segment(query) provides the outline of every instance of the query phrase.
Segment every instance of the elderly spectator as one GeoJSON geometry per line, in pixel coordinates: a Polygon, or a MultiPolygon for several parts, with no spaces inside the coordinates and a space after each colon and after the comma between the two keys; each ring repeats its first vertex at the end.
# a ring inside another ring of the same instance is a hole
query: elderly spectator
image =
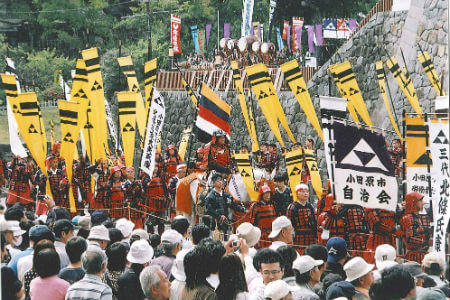
{"type": "Polygon", "coordinates": [[[116,242],[109,246],[106,250],[106,254],[108,258],[107,270],[102,277],[102,281],[106,284],[111,287],[113,295],[113,299],[117,299],[118,291],[118,279],[125,271],[127,259],[127,249],[125,245],[120,242],[116,242]]]}
{"type": "Polygon", "coordinates": [[[312,300],[317,300],[319,299],[318,295],[314,292],[313,288],[320,280],[321,273],[318,267],[322,265],[325,262],[322,260],[315,260],[309,255],[302,256],[294,262],[293,267],[296,279],[296,283],[300,288],[295,295],[302,296],[302,298],[312,300]]]}
{"type": "Polygon", "coordinates": [[[374,281],[372,269],[373,270],[375,266],[372,264],[368,264],[363,258],[359,257],[355,257],[350,260],[344,265],[344,270],[347,276],[346,281],[350,282],[355,288],[356,292],[355,296],[353,296],[352,300],[370,300],[369,291],[370,287],[374,281]]]}
{"type": "Polygon", "coordinates": [[[87,243],[85,239],[77,236],[69,239],[66,244],[65,247],[66,252],[71,263],[65,268],[61,270],[58,276],[59,277],[65,280],[71,284],[80,280],[85,276],[85,272],[81,266],[81,255],[86,251],[87,247],[87,243]]]}
{"type": "Polygon", "coordinates": [[[269,248],[275,251],[281,246],[286,245],[294,243],[293,242],[294,229],[290,220],[285,216],[280,216],[275,219],[272,223],[272,230],[268,237],[274,240],[273,241],[269,248]]]}
{"type": "Polygon", "coordinates": [[[445,255],[441,253],[436,252],[432,252],[425,255],[422,264],[423,271],[436,283],[436,287],[440,288],[447,285],[448,287],[448,282],[442,281],[442,277],[444,273],[445,263],[445,255]]]}
{"type": "Polygon", "coordinates": [[[91,218],[88,216],[81,216],[79,217],[77,225],[80,227],[78,231],[77,235],[86,239],[88,238],[91,226],[91,218]]]}
{"type": "Polygon", "coordinates": [[[32,280],[30,284],[30,300],[46,299],[63,300],[70,285],[68,282],[57,277],[60,270],[59,254],[53,249],[44,249],[34,255],[33,260],[33,267],[39,277],[32,280]]]}
{"type": "Polygon", "coordinates": [[[170,278],[172,265],[178,252],[180,251],[183,243],[183,237],[178,231],[171,229],[164,231],[161,237],[162,254],[153,260],[152,259],[151,265],[155,265],[159,266],[166,274],[168,278],[170,278]]]}
{"type": "Polygon", "coordinates": [[[91,246],[81,255],[82,266],[86,273],[83,279],[73,284],[67,292],[66,300],[89,300],[93,299],[104,300],[112,300],[112,292],[110,287],[102,282],[101,278],[107,267],[107,256],[100,248],[91,246]]]}
{"type": "Polygon", "coordinates": [[[5,240],[2,245],[6,245],[6,257],[2,258],[2,264],[8,264],[12,257],[21,252],[20,250],[14,247],[20,245],[22,241],[22,235],[26,232],[20,228],[20,222],[15,220],[6,220],[2,217],[0,220],[0,232],[5,240]]]}
{"type": "Polygon", "coordinates": [[[100,248],[103,250],[105,250],[107,246],[109,241],[110,241],[108,228],[107,228],[103,225],[99,225],[91,228],[88,238],[88,245],[91,246],[95,246],[100,248]]]}
{"type": "Polygon", "coordinates": [[[147,300],[167,300],[170,296],[170,290],[171,284],[166,275],[158,266],[149,266],[144,269],[141,273],[139,277],[141,285],[142,290],[147,300]]]}

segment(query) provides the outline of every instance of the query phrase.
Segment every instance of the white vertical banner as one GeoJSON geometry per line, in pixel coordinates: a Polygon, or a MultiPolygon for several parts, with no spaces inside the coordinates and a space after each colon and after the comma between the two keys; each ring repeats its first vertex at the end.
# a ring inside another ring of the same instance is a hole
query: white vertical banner
{"type": "Polygon", "coordinates": [[[433,242],[433,250],[445,254],[446,232],[450,218],[450,214],[448,202],[450,198],[450,185],[449,156],[450,152],[449,141],[449,124],[441,120],[437,121],[431,120],[433,121],[428,122],[430,140],[429,140],[431,156],[433,159],[433,165],[431,169],[431,175],[435,180],[431,182],[437,192],[432,199],[433,219],[434,223],[433,242]]]}
{"type": "Polygon", "coordinates": [[[144,147],[141,160],[141,169],[146,173],[152,178],[155,164],[155,155],[157,147],[158,142],[158,138],[161,132],[164,123],[165,115],[165,108],[164,99],[161,95],[158,90],[154,89],[154,96],[151,107],[147,125],[146,132],[144,147]]]}
{"type": "Polygon", "coordinates": [[[114,124],[114,122],[112,118],[111,109],[108,101],[105,97],[104,99],[106,116],[106,119],[110,135],[114,141],[116,150],[120,150],[120,152],[122,152],[122,148],[118,138],[118,133],[114,124]]]}
{"type": "Polygon", "coordinates": [[[254,0],[243,0],[242,24],[241,27],[241,37],[251,35],[252,21],[252,17],[254,4],[254,0]]]}

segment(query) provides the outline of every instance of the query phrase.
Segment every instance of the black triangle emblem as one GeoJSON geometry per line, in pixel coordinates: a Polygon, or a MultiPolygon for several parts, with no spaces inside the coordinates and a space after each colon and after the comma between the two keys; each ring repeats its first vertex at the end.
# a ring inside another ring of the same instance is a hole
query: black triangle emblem
{"type": "Polygon", "coordinates": [[[443,131],[441,130],[434,141],[432,142],[435,143],[444,144],[448,144],[449,142],[445,135],[443,131]]]}
{"type": "Polygon", "coordinates": [[[364,152],[356,150],[353,150],[356,155],[357,155],[361,162],[363,166],[367,166],[366,165],[375,155],[374,153],[364,152]]]}
{"type": "Polygon", "coordinates": [[[355,94],[359,93],[359,91],[355,89],[351,88],[349,90],[349,94],[350,96],[355,94]]]}
{"type": "Polygon", "coordinates": [[[87,124],[83,127],[86,129],[92,129],[93,127],[93,125],[92,124],[88,122],[89,123],[85,123],[87,124]]]}
{"type": "Polygon", "coordinates": [[[314,163],[311,167],[311,171],[310,169],[311,173],[313,171],[318,171],[317,165],[315,164],[314,163]]]}
{"type": "Polygon", "coordinates": [[[135,131],[134,127],[128,122],[127,123],[124,127],[122,131],[125,132],[130,132],[135,131]]]}
{"type": "Polygon", "coordinates": [[[102,86],[96,81],[94,81],[94,83],[91,89],[91,91],[100,90],[102,89],[102,86]]]}
{"type": "Polygon", "coordinates": [[[74,140],[72,139],[72,135],[68,132],[63,139],[63,141],[67,142],[74,143],[74,140]]]}
{"type": "Polygon", "coordinates": [[[244,170],[242,170],[240,174],[241,174],[242,177],[249,177],[250,175],[244,170]]]}
{"type": "Polygon", "coordinates": [[[289,175],[291,176],[294,175],[299,175],[301,172],[302,171],[298,168],[296,167],[295,166],[289,175]]]}
{"type": "Polygon", "coordinates": [[[31,133],[38,133],[38,132],[32,123],[29,127],[28,132],[31,133]]]}
{"type": "Polygon", "coordinates": [[[432,165],[432,159],[430,158],[428,153],[424,153],[413,163],[416,165],[432,165]]]}
{"type": "Polygon", "coordinates": [[[268,96],[265,92],[261,91],[258,97],[258,100],[261,99],[267,98],[268,96]]]}
{"type": "Polygon", "coordinates": [[[135,92],[139,91],[138,85],[137,87],[135,83],[132,88],[132,91],[135,92]]]}
{"type": "Polygon", "coordinates": [[[271,96],[275,96],[276,94],[271,90],[273,89],[269,88],[269,95],[271,96]]]}
{"type": "Polygon", "coordinates": [[[73,96],[75,97],[84,98],[82,99],[87,99],[87,97],[83,89],[81,89],[73,96]]]}
{"type": "Polygon", "coordinates": [[[299,86],[297,86],[296,94],[298,94],[302,93],[306,91],[305,89],[299,86]]]}

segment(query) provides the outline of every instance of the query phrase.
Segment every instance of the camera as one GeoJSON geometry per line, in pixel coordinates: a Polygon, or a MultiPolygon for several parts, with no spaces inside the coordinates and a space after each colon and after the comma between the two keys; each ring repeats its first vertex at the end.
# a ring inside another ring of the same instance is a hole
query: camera
{"type": "Polygon", "coordinates": [[[240,244],[240,242],[236,240],[232,242],[232,247],[238,247],[240,244]]]}
{"type": "Polygon", "coordinates": [[[38,195],[37,198],[39,200],[44,201],[46,199],[46,195],[38,195]]]}

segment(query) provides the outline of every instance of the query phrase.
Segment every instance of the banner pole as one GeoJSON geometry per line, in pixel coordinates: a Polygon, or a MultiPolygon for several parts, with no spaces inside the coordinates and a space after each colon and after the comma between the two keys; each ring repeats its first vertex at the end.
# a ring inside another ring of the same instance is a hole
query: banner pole
{"type": "Polygon", "coordinates": [[[402,148],[403,146],[402,157],[403,162],[402,165],[403,166],[402,175],[403,199],[405,198],[407,186],[406,177],[406,119],[407,113],[406,115],[406,110],[403,110],[402,115],[403,117],[402,124],[403,138],[404,136],[402,148]]]}
{"type": "Polygon", "coordinates": [[[383,65],[383,71],[386,84],[388,93],[387,93],[393,110],[395,119],[397,124],[398,124],[398,120],[396,110],[392,99],[391,92],[387,78],[385,70],[383,65]]]}
{"type": "MultiPolygon", "coordinates": [[[[428,185],[428,195],[430,198],[430,203],[429,203],[431,211],[432,213],[432,198],[431,179],[431,175],[430,164],[429,159],[427,161],[427,167],[428,179],[427,177],[428,185]]],[[[427,126],[425,126],[425,132],[426,138],[425,136],[426,141],[425,146],[426,144],[426,151],[428,158],[430,158],[431,158],[431,155],[429,146],[429,127],[427,126]]],[[[427,124],[428,120],[428,115],[426,112],[424,115],[424,121],[425,125],[427,124]]]]}

